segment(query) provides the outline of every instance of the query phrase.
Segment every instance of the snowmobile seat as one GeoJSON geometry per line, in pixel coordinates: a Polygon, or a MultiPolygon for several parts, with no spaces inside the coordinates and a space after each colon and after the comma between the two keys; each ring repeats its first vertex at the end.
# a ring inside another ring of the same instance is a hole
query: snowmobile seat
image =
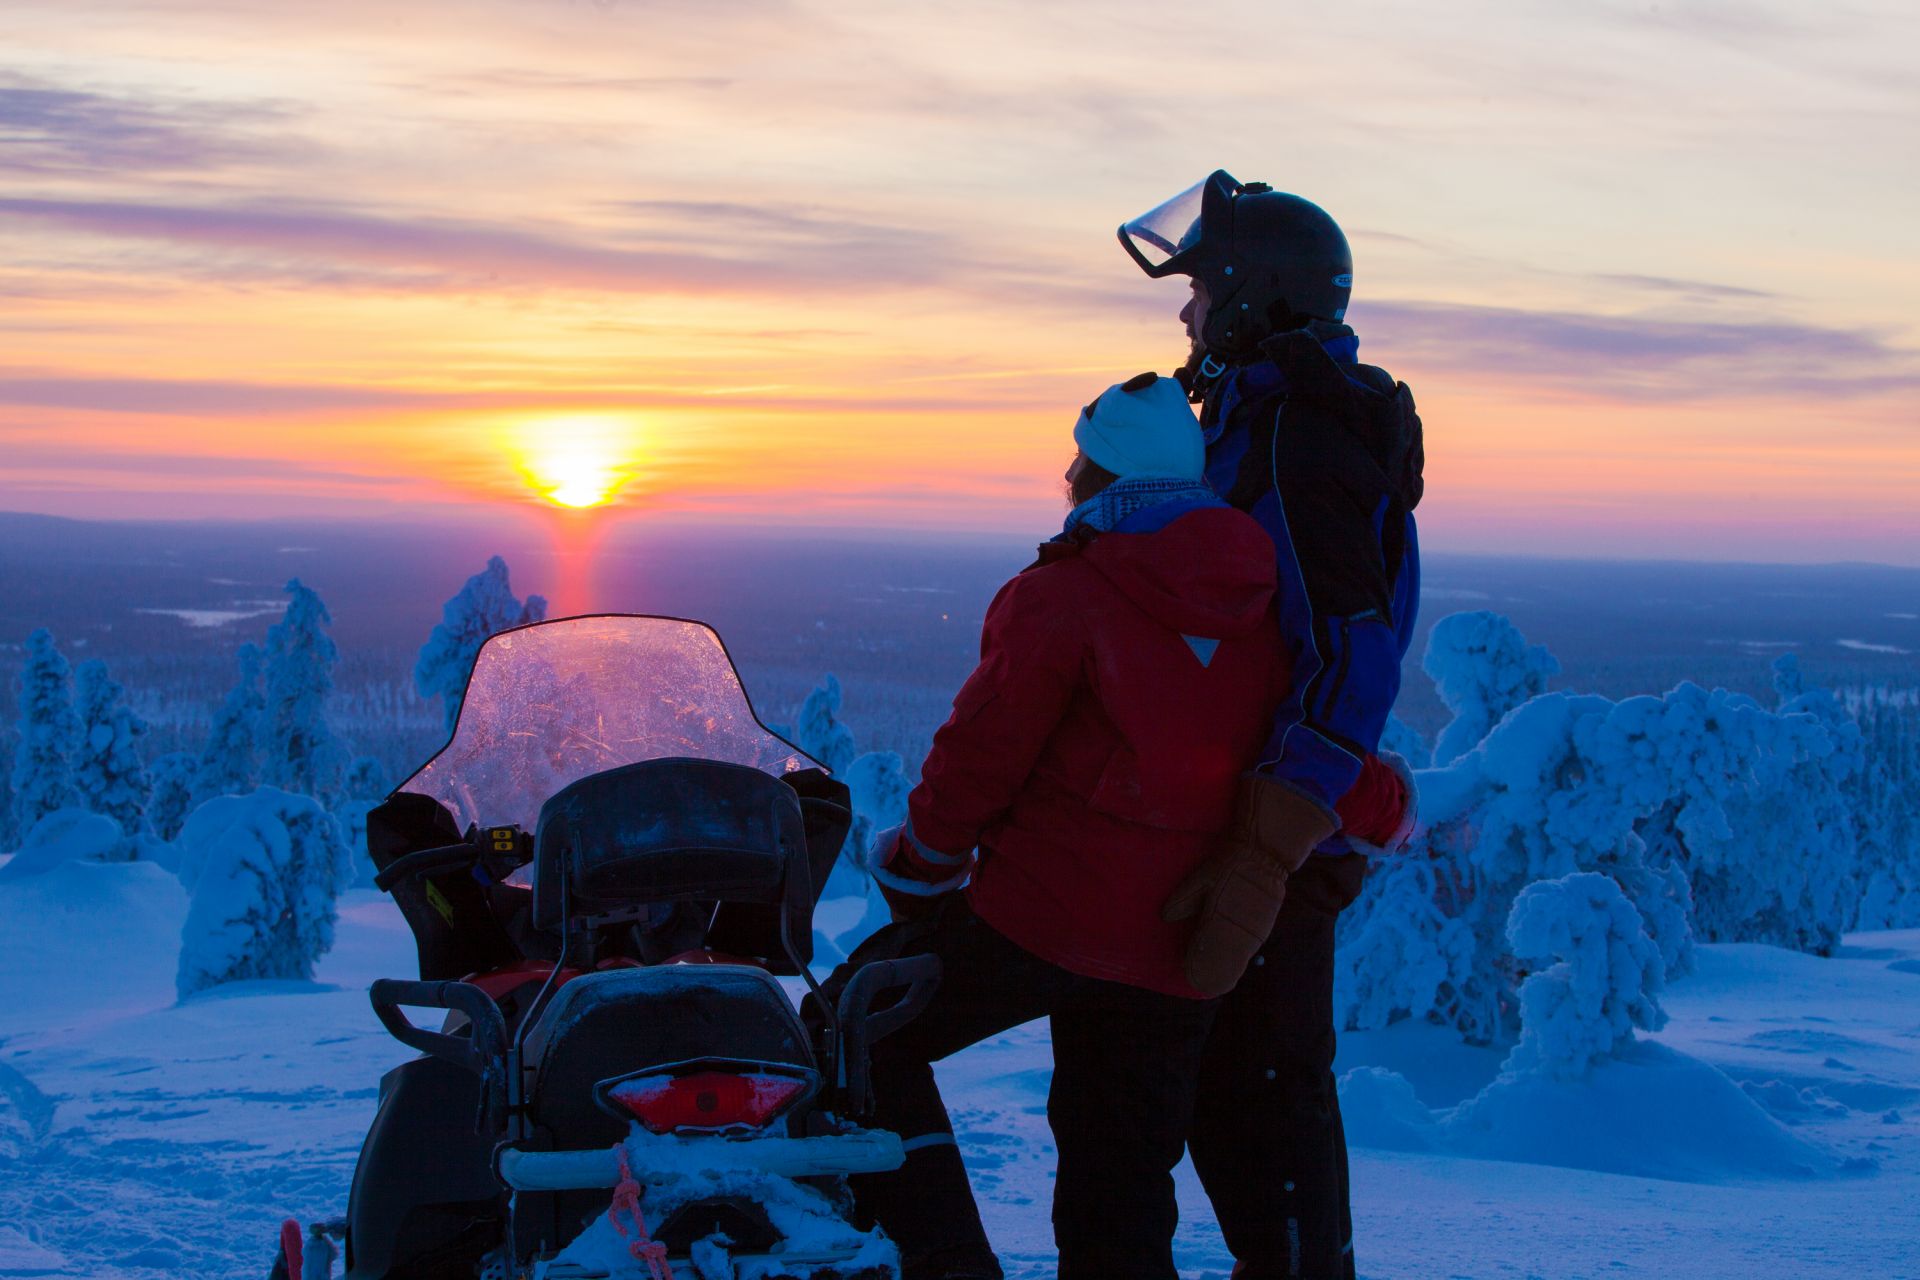
{"type": "Polygon", "coordinates": [[[593,1086],[603,1079],[705,1056],[752,1060],[812,1068],[814,1063],[808,1035],[779,981],[762,969],[735,965],[665,965],[611,970],[580,976],[560,987],[527,1035],[523,1052],[537,1091],[529,1100],[533,1122],[559,1150],[610,1146],[624,1138],[627,1122],[598,1109],[593,1086]]]}

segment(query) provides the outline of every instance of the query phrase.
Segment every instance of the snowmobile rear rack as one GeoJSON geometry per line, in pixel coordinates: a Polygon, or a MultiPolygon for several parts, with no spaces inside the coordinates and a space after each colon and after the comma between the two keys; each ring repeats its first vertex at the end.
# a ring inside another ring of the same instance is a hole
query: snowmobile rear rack
{"type": "Polygon", "coordinates": [[[925,954],[866,963],[852,975],[839,997],[836,1015],[839,1042],[834,1066],[840,1111],[847,1116],[864,1117],[871,1111],[870,1052],[873,1044],[906,1024],[921,1012],[933,995],[942,975],[939,957],[925,954]],[[871,1010],[875,1000],[885,992],[904,988],[899,998],[877,1012],[871,1010]]]}

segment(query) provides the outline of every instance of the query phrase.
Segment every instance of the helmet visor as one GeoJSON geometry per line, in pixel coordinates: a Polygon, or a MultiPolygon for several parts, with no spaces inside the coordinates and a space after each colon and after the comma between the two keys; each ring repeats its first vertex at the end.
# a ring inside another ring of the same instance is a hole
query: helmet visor
{"type": "Polygon", "coordinates": [[[1199,239],[1203,200],[1210,178],[1198,183],[1120,227],[1119,236],[1129,253],[1148,275],[1158,277],[1173,272],[1172,260],[1184,249],[1191,247],[1199,239]]]}

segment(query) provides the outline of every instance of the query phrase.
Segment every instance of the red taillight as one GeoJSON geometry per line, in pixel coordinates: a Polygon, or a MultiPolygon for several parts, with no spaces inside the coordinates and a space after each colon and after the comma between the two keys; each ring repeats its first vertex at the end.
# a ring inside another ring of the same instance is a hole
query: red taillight
{"type": "Polygon", "coordinates": [[[740,1128],[762,1128],[785,1112],[807,1089],[807,1081],[768,1073],[739,1073],[708,1071],[691,1074],[642,1076],[622,1081],[606,1089],[606,1096],[657,1135],[680,1131],[712,1132],[740,1128]]]}

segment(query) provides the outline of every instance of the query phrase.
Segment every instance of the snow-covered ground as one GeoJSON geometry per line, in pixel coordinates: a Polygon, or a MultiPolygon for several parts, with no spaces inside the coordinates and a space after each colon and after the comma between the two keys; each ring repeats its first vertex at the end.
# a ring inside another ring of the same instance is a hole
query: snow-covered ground
{"type": "MultiPolygon", "coordinates": [[[[1839,1277],[1880,1280],[1920,1276],[1920,932],[1855,935],[1833,960],[1745,944],[1702,947],[1697,970],[1664,994],[1671,1023],[1628,1061],[1605,1064],[1588,1083],[1483,1096],[1476,1119],[1448,1112],[1495,1078],[1501,1053],[1467,1048],[1437,1029],[1405,1026],[1346,1038],[1340,1069],[1389,1068],[1412,1084],[1411,1095],[1381,1071],[1350,1077],[1348,1103],[1360,1272],[1367,1277],[1839,1277]]],[[[235,983],[177,1005],[173,985],[185,898],[176,878],[156,866],[71,863],[0,888],[0,1276],[264,1277],[278,1219],[338,1214],[381,1072],[407,1055],[374,1023],[363,990],[372,977],[412,973],[412,939],[387,901],[365,890],[344,899],[337,943],[313,983],[235,983]]],[[[1014,1276],[1051,1275],[1046,1029],[1030,1025],[946,1063],[940,1073],[996,1239],[1014,1276]]],[[[1183,1170],[1179,1255],[1186,1274],[1224,1276],[1229,1264],[1195,1181],[1183,1170]]]]}

